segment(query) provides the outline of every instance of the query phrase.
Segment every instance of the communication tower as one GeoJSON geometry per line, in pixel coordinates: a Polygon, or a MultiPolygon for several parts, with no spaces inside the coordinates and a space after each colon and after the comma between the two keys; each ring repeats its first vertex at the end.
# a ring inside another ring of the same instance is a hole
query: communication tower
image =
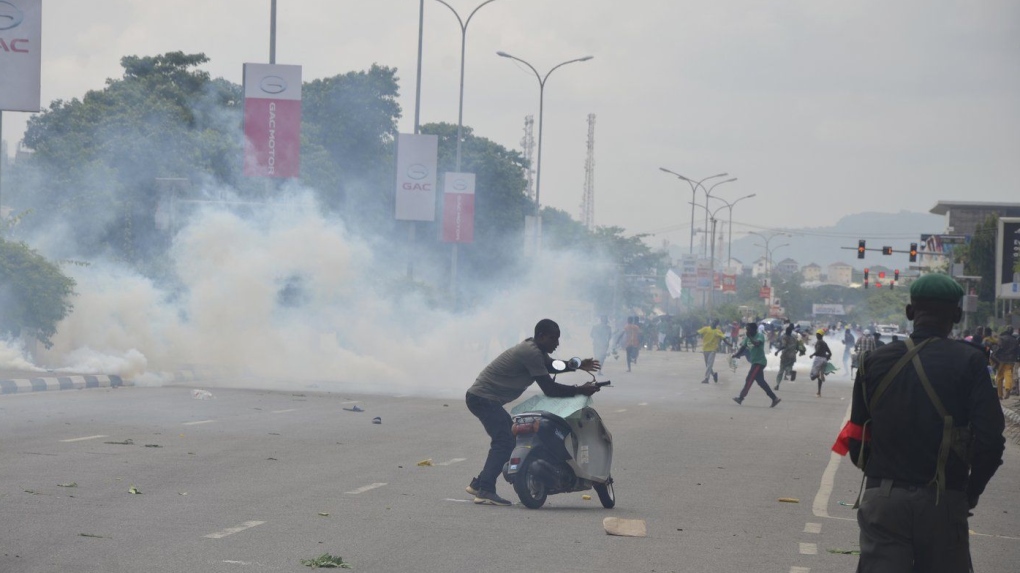
{"type": "Polygon", "coordinates": [[[596,115],[592,113],[587,116],[588,122],[587,152],[585,166],[585,174],[583,198],[581,205],[581,220],[587,229],[592,230],[594,227],[594,172],[595,168],[594,145],[594,135],[596,115]]]}

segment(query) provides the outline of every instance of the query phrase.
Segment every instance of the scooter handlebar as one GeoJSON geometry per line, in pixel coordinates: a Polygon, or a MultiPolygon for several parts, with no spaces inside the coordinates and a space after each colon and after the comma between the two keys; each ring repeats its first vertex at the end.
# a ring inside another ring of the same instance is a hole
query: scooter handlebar
{"type": "Polygon", "coordinates": [[[611,381],[609,380],[604,380],[606,381],[601,381],[595,382],[595,386],[598,387],[603,387],[611,385],[611,381]]]}

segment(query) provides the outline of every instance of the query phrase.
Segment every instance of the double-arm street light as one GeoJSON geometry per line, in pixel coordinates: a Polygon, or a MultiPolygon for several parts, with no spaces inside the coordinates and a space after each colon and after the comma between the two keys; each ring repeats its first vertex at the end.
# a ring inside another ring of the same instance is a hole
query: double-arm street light
{"type": "Polygon", "coordinates": [[[460,173],[461,165],[461,153],[463,114],[465,63],[466,39],[467,28],[472,18],[482,7],[497,0],[486,0],[476,7],[469,15],[466,19],[462,19],[459,13],[451,6],[443,0],[435,0],[450,9],[457,19],[462,32],[461,51],[460,79],[457,134],[456,149],[456,164],[455,171],[460,173]]]}
{"type": "Polygon", "coordinates": [[[727,266],[732,262],[732,254],[731,250],[732,246],[732,208],[739,202],[745,199],[751,198],[757,195],[753,193],[739,198],[731,202],[727,201],[720,197],[713,197],[716,199],[723,202],[729,210],[728,214],[729,218],[729,223],[727,257],[727,266]]]}
{"type": "MultiPolygon", "coordinates": [[[[706,198],[705,202],[706,208],[709,204],[709,199],[712,199],[711,194],[714,188],[722,184],[737,181],[736,177],[715,183],[709,187],[706,191],[706,198]]],[[[706,217],[705,222],[706,228],[708,223],[708,215],[706,211],[706,217]]],[[[703,251],[703,255],[705,254],[703,251]]]]}
{"type": "Polygon", "coordinates": [[[689,253],[693,254],[693,246],[695,233],[694,224],[694,206],[696,203],[696,196],[697,188],[700,187],[703,189],[702,182],[715,178],[728,176],[728,173],[721,173],[707,177],[698,181],[692,180],[680,174],[660,166],[659,170],[675,176],[680,179],[689,183],[692,191],[691,227],[689,253]]]}
{"type": "MultiPolygon", "coordinates": [[[[691,202],[692,205],[696,205],[706,210],[706,216],[711,220],[711,229],[710,240],[712,245],[711,248],[710,265],[711,279],[712,283],[709,289],[708,300],[707,304],[710,314],[713,307],[715,284],[715,234],[717,219],[716,214],[726,206],[721,206],[712,212],[705,206],[691,202]]],[[[706,228],[706,234],[709,232],[706,228]]]]}
{"type": "Polygon", "coordinates": [[[497,55],[501,57],[508,58],[519,62],[527,66],[535,75],[538,81],[540,90],[539,125],[537,148],[537,160],[535,182],[535,208],[536,226],[540,215],[540,186],[541,176],[542,154],[543,116],[544,102],[544,88],[546,81],[553,71],[568,64],[591,60],[594,56],[587,56],[573,59],[562,62],[551,68],[544,76],[539,73],[534,66],[522,59],[502,51],[498,51],[497,55]]]}

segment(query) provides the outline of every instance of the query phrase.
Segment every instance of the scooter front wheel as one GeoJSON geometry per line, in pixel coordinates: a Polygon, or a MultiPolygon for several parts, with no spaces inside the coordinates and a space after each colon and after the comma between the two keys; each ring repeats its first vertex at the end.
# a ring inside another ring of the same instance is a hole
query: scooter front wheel
{"type": "Polygon", "coordinates": [[[534,470],[535,461],[533,461],[525,466],[514,478],[513,483],[514,489],[523,505],[531,509],[538,509],[543,505],[547,498],[547,489],[545,484],[539,476],[534,470]]]}
{"type": "Polygon", "coordinates": [[[614,507],[616,502],[615,498],[615,494],[612,477],[604,484],[592,484],[604,508],[610,509],[614,507]]]}

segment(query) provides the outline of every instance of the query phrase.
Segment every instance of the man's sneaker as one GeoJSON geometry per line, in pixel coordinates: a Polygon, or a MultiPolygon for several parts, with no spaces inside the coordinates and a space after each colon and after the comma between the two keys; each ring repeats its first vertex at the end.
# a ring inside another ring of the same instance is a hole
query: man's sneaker
{"type": "Polygon", "coordinates": [[[481,491],[479,483],[477,477],[471,480],[470,484],[466,488],[466,492],[472,495],[477,496],[481,491]]]}
{"type": "Polygon", "coordinates": [[[701,381],[702,384],[707,384],[709,383],[707,378],[706,378],[701,381]]]}
{"type": "Polygon", "coordinates": [[[797,372],[795,371],[791,371],[790,378],[790,382],[795,381],[797,374],[797,372]]]}
{"type": "Polygon", "coordinates": [[[718,374],[717,372],[713,372],[713,378],[715,383],[719,382],[718,381],[718,374]]]}
{"type": "Polygon", "coordinates": [[[777,397],[775,397],[772,401],[771,406],[769,407],[774,407],[781,402],[781,398],[777,397]]]}
{"type": "Polygon", "coordinates": [[[743,398],[739,397],[734,397],[733,399],[738,405],[742,404],[743,398]]]}
{"type": "Polygon", "coordinates": [[[513,502],[500,497],[494,492],[492,492],[481,490],[476,495],[473,501],[476,504],[480,504],[502,506],[511,506],[513,502]]]}

